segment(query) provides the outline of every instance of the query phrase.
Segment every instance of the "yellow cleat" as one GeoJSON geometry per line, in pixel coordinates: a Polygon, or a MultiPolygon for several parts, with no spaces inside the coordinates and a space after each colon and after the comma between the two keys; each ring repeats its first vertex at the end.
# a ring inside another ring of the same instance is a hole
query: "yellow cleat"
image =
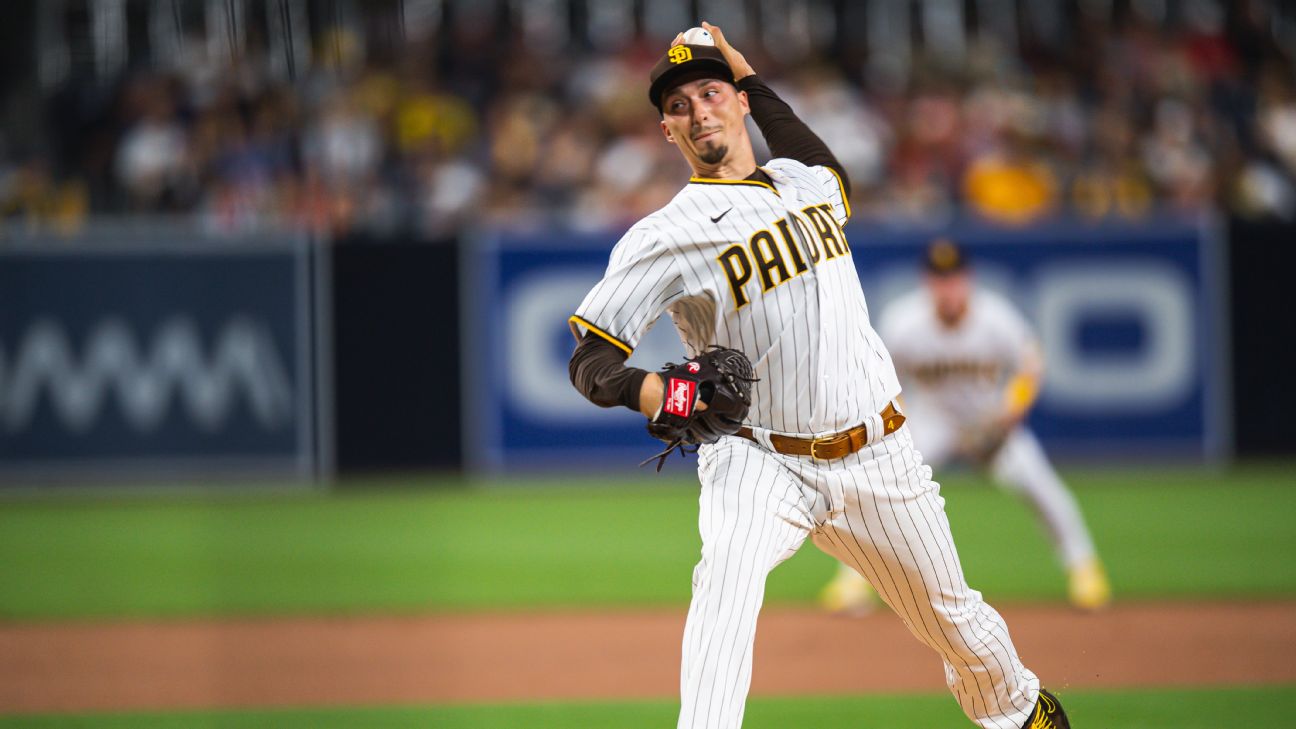
{"type": "Polygon", "coordinates": [[[1111,600],[1111,587],[1102,563],[1096,557],[1072,567],[1069,571],[1069,582],[1068,589],[1070,602],[1074,607],[1084,610],[1099,610],[1107,606],[1111,600]]]}
{"type": "Polygon", "coordinates": [[[879,598],[869,583],[861,576],[852,570],[843,569],[821,590],[819,600],[822,607],[829,612],[847,615],[862,615],[870,612],[877,606],[879,598]]]}

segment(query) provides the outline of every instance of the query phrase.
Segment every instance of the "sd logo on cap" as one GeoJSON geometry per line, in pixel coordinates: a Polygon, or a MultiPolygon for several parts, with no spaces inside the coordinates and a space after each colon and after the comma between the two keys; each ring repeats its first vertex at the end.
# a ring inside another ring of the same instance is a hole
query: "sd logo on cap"
{"type": "Polygon", "coordinates": [[[682,44],[671,47],[654,66],[650,73],[650,82],[649,97],[652,104],[661,111],[661,100],[665,93],[680,83],[701,78],[716,78],[734,84],[733,73],[719,50],[714,45],[682,44]]]}

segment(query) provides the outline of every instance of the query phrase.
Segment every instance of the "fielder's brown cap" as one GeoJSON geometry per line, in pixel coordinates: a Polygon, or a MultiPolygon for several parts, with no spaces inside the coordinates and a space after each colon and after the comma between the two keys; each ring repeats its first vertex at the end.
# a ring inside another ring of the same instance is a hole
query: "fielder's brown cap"
{"type": "Polygon", "coordinates": [[[924,267],[928,272],[938,275],[944,275],[956,273],[965,269],[968,265],[966,256],[961,248],[951,239],[942,237],[934,240],[929,244],[924,259],[924,267]]]}
{"type": "Polygon", "coordinates": [[[697,78],[712,77],[721,79],[734,84],[733,72],[725,61],[722,54],[715,46],[682,44],[670,48],[655,65],[650,74],[650,82],[649,97],[652,104],[661,111],[661,97],[671,88],[681,82],[697,78]]]}

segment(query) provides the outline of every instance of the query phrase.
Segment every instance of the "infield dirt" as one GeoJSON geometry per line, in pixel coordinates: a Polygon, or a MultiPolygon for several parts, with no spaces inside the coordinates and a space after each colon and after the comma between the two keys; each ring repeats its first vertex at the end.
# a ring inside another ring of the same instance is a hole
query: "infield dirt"
{"type": "MultiPolygon", "coordinates": [[[[647,611],[512,613],[389,617],[289,618],[200,621],[0,624],[0,712],[24,713],[502,701],[506,700],[668,697],[675,695],[684,608],[647,611]]],[[[1002,610],[1023,659],[1056,691],[1077,687],[1210,686],[1296,682],[1296,601],[1247,603],[1125,603],[1091,616],[1055,606],[1012,606],[1002,610]]],[[[752,693],[778,695],[943,690],[943,671],[936,655],[916,641],[889,610],[858,618],[836,617],[805,609],[772,608],[761,615],[752,693]]]]}

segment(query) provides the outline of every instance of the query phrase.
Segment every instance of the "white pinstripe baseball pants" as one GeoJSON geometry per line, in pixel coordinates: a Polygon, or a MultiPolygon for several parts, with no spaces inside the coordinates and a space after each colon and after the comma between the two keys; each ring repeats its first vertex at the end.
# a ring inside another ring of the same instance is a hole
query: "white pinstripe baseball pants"
{"type": "Polygon", "coordinates": [[[1019,729],[1034,706],[1039,688],[1038,678],[1021,664],[1002,617],[966,584],[937,486],[913,446],[907,426],[848,457],[827,462],[775,453],[742,438],[729,437],[699,452],[701,559],[693,573],[693,594],[683,640],[679,729],[727,729],[740,727],[751,679],[753,642],[767,574],[810,538],[819,548],[862,573],[920,641],[937,651],[944,660],[948,685],[968,718],[984,729],[1019,729]]]}

